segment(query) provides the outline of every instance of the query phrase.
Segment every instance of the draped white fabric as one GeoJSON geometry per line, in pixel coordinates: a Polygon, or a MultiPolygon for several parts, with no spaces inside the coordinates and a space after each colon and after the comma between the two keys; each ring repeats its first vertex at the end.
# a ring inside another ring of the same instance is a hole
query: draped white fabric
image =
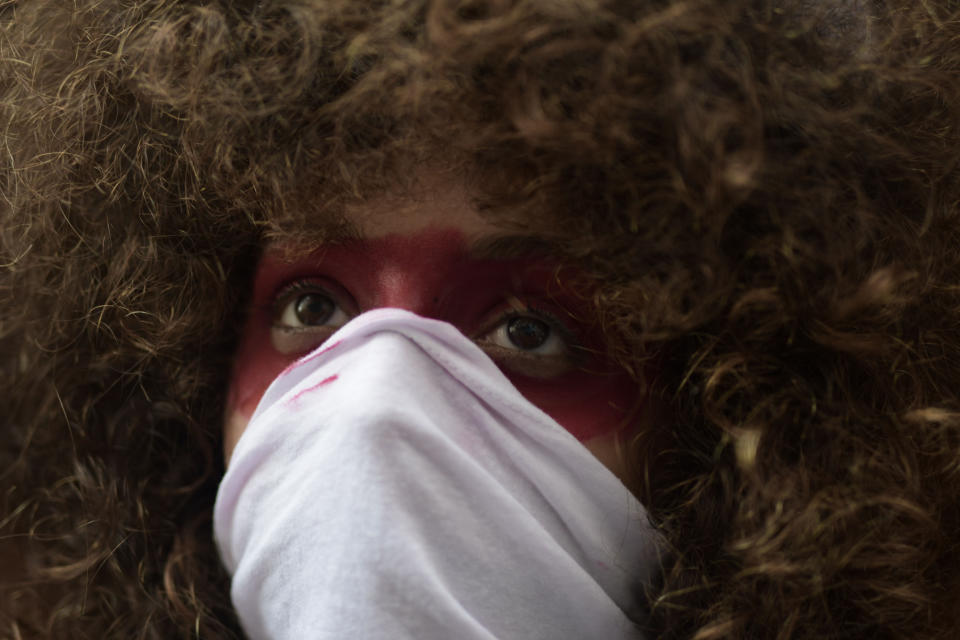
{"type": "Polygon", "coordinates": [[[362,639],[368,640],[593,639],[643,638],[632,621],[642,619],[641,594],[657,568],[657,544],[643,508],[617,478],[556,422],[524,399],[482,351],[450,325],[392,308],[365,313],[344,326],[322,347],[286,370],[271,384],[235,450],[217,496],[214,527],[221,556],[233,578],[231,595],[244,629],[253,640],[362,639]]]}

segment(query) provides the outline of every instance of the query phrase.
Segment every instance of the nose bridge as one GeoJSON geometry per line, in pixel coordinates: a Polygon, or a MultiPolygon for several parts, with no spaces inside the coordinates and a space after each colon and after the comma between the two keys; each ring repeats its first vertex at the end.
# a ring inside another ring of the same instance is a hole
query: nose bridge
{"type": "Polygon", "coordinates": [[[421,258],[414,260],[395,260],[382,265],[377,277],[374,306],[400,308],[425,317],[437,317],[440,309],[441,290],[444,282],[445,270],[442,260],[425,260],[421,258]]]}
{"type": "Polygon", "coordinates": [[[462,233],[455,229],[430,229],[411,235],[390,235],[367,241],[363,259],[356,267],[364,284],[366,303],[361,305],[368,309],[388,307],[401,308],[423,316],[442,319],[444,293],[459,280],[468,261],[465,239],[462,233]]]}

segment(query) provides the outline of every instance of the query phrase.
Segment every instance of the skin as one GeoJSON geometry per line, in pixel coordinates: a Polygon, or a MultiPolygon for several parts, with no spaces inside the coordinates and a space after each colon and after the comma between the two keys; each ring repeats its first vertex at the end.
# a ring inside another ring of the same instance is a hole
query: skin
{"type": "Polygon", "coordinates": [[[464,185],[439,174],[426,174],[419,189],[404,196],[390,194],[364,202],[346,211],[346,218],[359,237],[308,251],[291,253],[288,246],[268,246],[256,273],[253,298],[234,364],[225,419],[224,444],[227,461],[269,383],[293,361],[319,346],[348,319],[373,308],[394,307],[451,323],[485,350],[523,395],[557,421],[621,479],[627,472],[619,452],[622,442],[640,428],[636,382],[596,354],[601,346],[581,297],[564,284],[569,273],[548,258],[498,254],[481,248],[505,234],[479,215],[464,185]],[[518,347],[505,329],[515,317],[548,323],[549,338],[533,350],[518,347]],[[328,321],[320,325],[303,325],[296,306],[304,294],[321,295],[337,305],[328,321]]]}

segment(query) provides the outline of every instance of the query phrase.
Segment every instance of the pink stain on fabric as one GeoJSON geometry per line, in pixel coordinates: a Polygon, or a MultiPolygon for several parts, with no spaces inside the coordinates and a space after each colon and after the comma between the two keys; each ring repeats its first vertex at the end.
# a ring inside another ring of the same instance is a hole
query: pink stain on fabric
{"type": "Polygon", "coordinates": [[[302,396],[330,383],[338,379],[338,375],[334,374],[309,387],[303,389],[297,393],[287,401],[287,404],[292,404],[297,403],[302,396]]]}
{"type": "Polygon", "coordinates": [[[339,340],[327,346],[312,354],[307,356],[300,361],[300,363],[310,362],[319,357],[327,353],[340,345],[343,341],[339,340]]]}
{"type": "Polygon", "coordinates": [[[300,365],[311,361],[325,354],[340,345],[342,341],[339,340],[315,352],[296,360],[288,365],[277,377],[280,377],[285,375],[300,365]]]}

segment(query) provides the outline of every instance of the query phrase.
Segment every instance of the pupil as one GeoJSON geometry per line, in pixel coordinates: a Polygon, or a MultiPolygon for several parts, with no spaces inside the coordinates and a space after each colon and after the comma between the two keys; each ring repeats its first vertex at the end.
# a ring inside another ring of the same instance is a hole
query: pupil
{"type": "Polygon", "coordinates": [[[308,293],[297,299],[295,309],[296,315],[299,321],[305,325],[321,325],[326,323],[332,315],[334,310],[334,304],[328,297],[314,293],[308,293]]]}
{"type": "Polygon", "coordinates": [[[519,348],[525,350],[533,350],[543,345],[549,337],[550,333],[550,329],[546,322],[534,318],[524,317],[518,317],[510,320],[507,326],[507,333],[508,337],[513,344],[519,348]]]}

